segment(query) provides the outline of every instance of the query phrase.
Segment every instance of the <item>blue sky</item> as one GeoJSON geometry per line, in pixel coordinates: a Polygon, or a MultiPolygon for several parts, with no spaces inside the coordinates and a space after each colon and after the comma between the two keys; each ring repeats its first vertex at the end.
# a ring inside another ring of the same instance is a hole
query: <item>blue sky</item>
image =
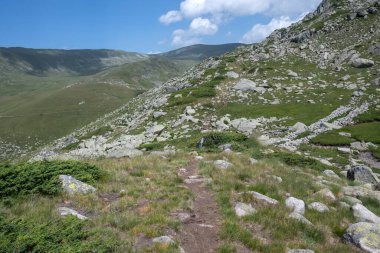
{"type": "Polygon", "coordinates": [[[212,44],[218,44],[236,42],[250,43],[260,41],[273,30],[286,26],[302,17],[305,13],[314,10],[321,0],[137,0],[133,1],[127,0],[1,0],[0,19],[0,46],[19,46],[37,48],[80,49],[87,48],[91,49],[104,48],[141,52],[162,52],[197,43],[212,44]]]}

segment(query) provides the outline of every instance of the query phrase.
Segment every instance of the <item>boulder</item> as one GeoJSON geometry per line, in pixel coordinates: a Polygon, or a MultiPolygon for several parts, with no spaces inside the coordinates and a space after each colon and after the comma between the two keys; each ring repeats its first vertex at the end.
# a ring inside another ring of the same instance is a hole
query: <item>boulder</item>
{"type": "Polygon", "coordinates": [[[371,81],[372,84],[378,86],[380,86],[380,77],[378,78],[377,78],[371,81]]]}
{"type": "Polygon", "coordinates": [[[334,171],[330,170],[326,170],[322,172],[323,174],[329,177],[335,178],[339,178],[339,177],[334,171]]]}
{"type": "Polygon", "coordinates": [[[360,222],[367,222],[380,224],[380,217],[379,217],[369,210],[364,206],[358,203],[359,204],[355,204],[352,208],[354,217],[360,222]]]}
{"type": "Polygon", "coordinates": [[[278,204],[278,201],[272,198],[266,196],[260,193],[253,191],[247,193],[252,194],[253,197],[258,200],[265,202],[269,204],[276,205],[278,204]]]}
{"type": "Polygon", "coordinates": [[[378,224],[363,222],[359,222],[361,223],[352,224],[346,231],[343,237],[345,241],[353,244],[367,252],[374,253],[380,253],[380,227],[378,224]]]}
{"type": "Polygon", "coordinates": [[[358,68],[368,68],[373,66],[374,65],[374,61],[368,59],[360,58],[356,58],[354,59],[353,59],[351,63],[353,67],[358,68]]]}
{"type": "Polygon", "coordinates": [[[153,111],[153,116],[154,118],[158,118],[163,116],[167,114],[166,112],[158,111],[154,112],[153,111]]]}
{"type": "Polygon", "coordinates": [[[242,119],[236,119],[231,121],[231,126],[237,130],[247,135],[251,135],[258,126],[262,126],[261,125],[258,120],[241,118],[242,119]]]}
{"type": "Polygon", "coordinates": [[[304,201],[293,197],[288,197],[285,202],[286,206],[287,207],[293,211],[294,213],[298,213],[302,215],[304,214],[305,210],[305,205],[304,201]]]}
{"type": "Polygon", "coordinates": [[[248,79],[242,79],[233,87],[235,90],[244,91],[255,91],[256,87],[257,87],[256,83],[248,79]]]}
{"type": "Polygon", "coordinates": [[[293,77],[298,77],[298,74],[295,72],[291,70],[288,70],[287,73],[288,76],[293,77]]]}
{"type": "Polygon", "coordinates": [[[160,134],[165,128],[165,126],[161,125],[155,125],[151,127],[145,132],[148,134],[160,134]]]}
{"type": "Polygon", "coordinates": [[[60,207],[59,206],[58,211],[61,216],[67,216],[69,215],[74,216],[79,219],[82,220],[87,220],[88,218],[86,216],[82,215],[76,211],[72,209],[65,207],[60,207]]]}
{"type": "Polygon", "coordinates": [[[153,243],[167,245],[175,244],[174,240],[168,236],[162,236],[154,238],[152,240],[153,243]]]}
{"type": "Polygon", "coordinates": [[[63,191],[69,194],[87,194],[95,192],[96,190],[94,187],[78,180],[71,176],[65,175],[60,175],[59,178],[60,182],[61,181],[63,189],[63,191]]]}
{"type": "Polygon", "coordinates": [[[238,202],[235,206],[235,212],[238,217],[242,217],[250,215],[256,213],[256,211],[252,206],[251,204],[239,203],[238,202]]]}
{"type": "Polygon", "coordinates": [[[378,56],[380,55],[380,43],[376,43],[375,45],[371,46],[369,50],[370,54],[372,54],[378,56]]]}
{"type": "Polygon", "coordinates": [[[367,10],[368,13],[371,14],[377,14],[378,12],[377,8],[373,7],[369,7],[367,10]]]}
{"type": "Polygon", "coordinates": [[[348,170],[347,174],[347,178],[352,181],[354,181],[366,184],[367,183],[371,184],[375,186],[379,186],[380,185],[380,181],[379,179],[372,171],[369,167],[362,165],[358,165],[348,170]]]}
{"type": "Polygon", "coordinates": [[[215,163],[214,164],[217,168],[225,170],[226,169],[228,169],[234,165],[224,160],[217,160],[213,162],[215,163]]]}
{"type": "Polygon", "coordinates": [[[326,212],[330,211],[329,210],[329,209],[325,204],[318,202],[314,202],[308,205],[308,207],[309,209],[314,210],[321,213],[326,212]]]}
{"type": "Polygon", "coordinates": [[[226,73],[226,75],[228,78],[232,78],[235,79],[239,78],[239,74],[233,71],[230,71],[226,73]]]}
{"type": "Polygon", "coordinates": [[[360,9],[362,10],[357,11],[356,15],[358,16],[356,17],[363,18],[368,15],[368,12],[364,9],[360,9]]]}
{"type": "Polygon", "coordinates": [[[325,188],[321,190],[316,193],[316,195],[319,195],[323,197],[332,201],[335,201],[336,199],[335,195],[331,192],[332,191],[326,188],[325,188]]]}

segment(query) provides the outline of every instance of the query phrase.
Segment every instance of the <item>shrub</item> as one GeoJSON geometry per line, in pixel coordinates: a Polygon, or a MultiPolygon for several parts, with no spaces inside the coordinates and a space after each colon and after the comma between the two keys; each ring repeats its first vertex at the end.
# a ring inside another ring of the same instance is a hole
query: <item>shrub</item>
{"type": "Polygon", "coordinates": [[[16,165],[0,164],[0,197],[7,197],[11,196],[33,194],[54,195],[60,192],[61,187],[58,177],[63,174],[66,175],[71,175],[77,179],[90,184],[94,184],[96,180],[100,179],[103,173],[95,166],[80,162],[72,161],[40,161],[42,162],[26,163],[16,165]]]}
{"type": "Polygon", "coordinates": [[[113,236],[107,235],[100,235],[95,232],[91,231],[86,228],[86,221],[82,221],[74,217],[69,217],[53,221],[43,222],[38,222],[31,220],[7,218],[0,214],[0,244],[1,252],[113,252],[121,244],[113,236]]]}

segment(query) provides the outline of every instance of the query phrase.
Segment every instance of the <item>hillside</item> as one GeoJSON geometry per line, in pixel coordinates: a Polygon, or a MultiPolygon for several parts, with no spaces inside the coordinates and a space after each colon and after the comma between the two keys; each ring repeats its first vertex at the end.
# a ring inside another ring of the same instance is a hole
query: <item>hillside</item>
{"type": "MultiPolygon", "coordinates": [[[[287,28],[274,31],[263,43],[241,46],[223,55],[206,59],[183,74],[145,92],[97,120],[12,164],[5,164],[0,172],[1,220],[8,227],[0,229],[0,234],[5,238],[0,244],[5,249],[31,248],[43,251],[55,251],[62,241],[67,251],[140,252],[240,252],[311,253],[380,252],[380,50],[380,2],[373,0],[358,1],[324,0],[315,12],[287,28]]],[[[109,75],[120,77],[118,67],[109,75]]]]}
{"type": "MultiPolygon", "coordinates": [[[[170,59],[166,57],[110,50],[48,50],[17,48],[0,48],[0,125],[1,159],[27,152],[60,138],[129,102],[132,98],[153,87],[158,86],[172,78],[179,75],[200,61],[193,59],[193,54],[182,54],[183,60],[170,59]]],[[[223,49],[222,45],[212,53],[225,52],[231,49],[229,45],[223,49]]]]}

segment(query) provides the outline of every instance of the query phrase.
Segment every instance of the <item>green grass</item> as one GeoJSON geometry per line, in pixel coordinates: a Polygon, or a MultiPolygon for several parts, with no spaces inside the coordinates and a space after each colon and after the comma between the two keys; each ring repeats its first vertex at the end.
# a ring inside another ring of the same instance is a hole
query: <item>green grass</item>
{"type": "Polygon", "coordinates": [[[311,143],[318,145],[329,146],[349,146],[350,144],[353,140],[350,138],[345,136],[341,136],[336,132],[325,132],[327,133],[323,133],[311,139],[311,143]]]}
{"type": "Polygon", "coordinates": [[[357,123],[364,123],[376,121],[380,121],[380,109],[376,108],[377,107],[372,107],[365,113],[360,115],[354,119],[357,123]]]}
{"type": "Polygon", "coordinates": [[[59,193],[61,188],[61,184],[58,178],[59,175],[70,175],[79,180],[92,184],[99,180],[102,175],[101,170],[94,166],[84,163],[72,161],[55,161],[51,162],[47,161],[41,161],[43,162],[26,163],[15,165],[0,164],[0,198],[16,196],[15,197],[24,195],[33,194],[55,195],[59,193]]]}

